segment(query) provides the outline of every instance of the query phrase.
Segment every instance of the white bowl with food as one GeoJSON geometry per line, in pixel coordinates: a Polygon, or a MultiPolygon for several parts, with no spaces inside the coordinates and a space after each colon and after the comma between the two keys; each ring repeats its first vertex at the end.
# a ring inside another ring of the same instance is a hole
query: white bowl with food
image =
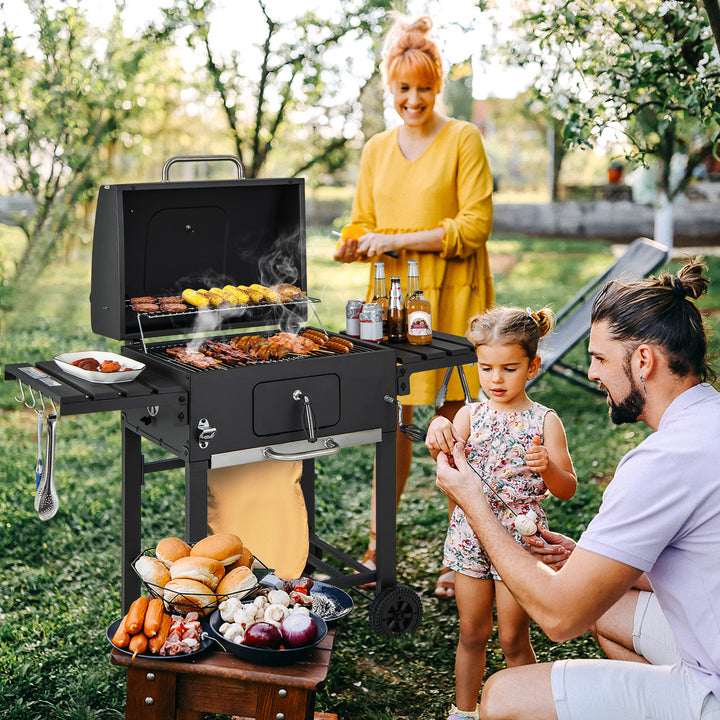
{"type": "Polygon", "coordinates": [[[145,364],[112,352],[88,350],[88,351],[65,353],[57,356],[53,359],[60,369],[69,374],[89,382],[109,384],[133,381],[145,369],[145,364]]]}

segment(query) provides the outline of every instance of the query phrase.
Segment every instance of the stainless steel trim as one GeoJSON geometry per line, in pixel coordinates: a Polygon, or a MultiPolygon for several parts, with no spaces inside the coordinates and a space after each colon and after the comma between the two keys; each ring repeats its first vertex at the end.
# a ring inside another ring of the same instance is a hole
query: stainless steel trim
{"type": "Polygon", "coordinates": [[[382,441],[382,431],[380,427],[372,429],[338,435],[331,437],[320,437],[317,442],[312,444],[305,440],[283,443],[271,446],[265,445],[257,447],[215,454],[210,457],[210,468],[214,469],[236,465],[262,461],[267,459],[266,451],[283,455],[285,460],[289,454],[302,454],[301,460],[328,454],[326,442],[328,441],[337,445],[338,449],[332,449],[332,453],[338,452],[344,447],[350,447],[378,443],[382,441]]]}
{"type": "Polygon", "coordinates": [[[227,161],[231,162],[236,165],[237,179],[244,179],[245,175],[242,163],[237,157],[230,155],[200,155],[196,156],[178,156],[172,157],[166,161],[162,171],[162,182],[169,182],[169,169],[174,163],[181,162],[204,162],[227,161]]]}

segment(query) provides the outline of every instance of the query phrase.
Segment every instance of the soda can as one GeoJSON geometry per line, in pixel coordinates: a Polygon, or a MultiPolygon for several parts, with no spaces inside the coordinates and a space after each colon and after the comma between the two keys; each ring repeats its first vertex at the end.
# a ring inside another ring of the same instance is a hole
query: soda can
{"type": "Polygon", "coordinates": [[[346,334],[351,337],[360,338],[360,313],[364,303],[360,300],[349,300],[346,305],[346,334]]]}
{"type": "Polygon", "coordinates": [[[383,311],[381,306],[376,303],[365,303],[360,314],[360,339],[375,342],[380,342],[383,338],[383,311]]]}

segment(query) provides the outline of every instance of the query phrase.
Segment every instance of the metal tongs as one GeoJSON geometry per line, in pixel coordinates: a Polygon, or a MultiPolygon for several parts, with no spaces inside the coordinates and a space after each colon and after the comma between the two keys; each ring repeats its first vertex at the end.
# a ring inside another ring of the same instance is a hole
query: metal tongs
{"type": "Polygon", "coordinates": [[[55,486],[54,477],[55,430],[58,419],[57,414],[50,414],[47,418],[47,431],[45,457],[40,480],[36,493],[35,506],[41,520],[50,520],[58,511],[58,497],[55,486]]]}

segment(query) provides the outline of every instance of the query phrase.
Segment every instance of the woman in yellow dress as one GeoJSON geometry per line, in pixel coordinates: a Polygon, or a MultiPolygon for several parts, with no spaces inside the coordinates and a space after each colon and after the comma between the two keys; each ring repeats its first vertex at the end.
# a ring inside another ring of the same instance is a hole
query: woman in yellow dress
{"type": "MultiPolygon", "coordinates": [[[[412,21],[399,14],[384,43],[382,68],[384,80],[403,124],[372,136],[363,149],[350,222],[365,229],[365,235],[339,243],[333,258],[339,262],[384,260],[387,276],[406,276],[408,260],[417,260],[422,291],[431,304],[434,330],[463,336],[468,318],[492,306],[494,297],[487,247],[492,227],[492,178],[479,129],[475,125],[444,116],[435,104],[442,87],[443,72],[441,52],[431,35],[432,21],[427,15],[412,21]],[[397,260],[384,254],[387,250],[398,254],[397,260]]],[[[432,404],[445,371],[441,370],[411,375],[410,394],[401,397],[405,423],[412,423],[413,405],[432,404]]],[[[396,497],[398,504],[410,471],[412,444],[401,432],[397,436],[396,497]]],[[[438,413],[452,419],[465,398],[457,374],[453,373],[445,403],[438,413]]],[[[454,575],[444,567],[434,594],[450,598],[454,593],[454,575]]],[[[370,541],[363,563],[372,568],[375,560],[375,494],[374,489],[370,541]]],[[[478,394],[477,373],[469,373],[468,379],[473,397],[478,394]]],[[[371,261],[367,299],[373,296],[373,266],[371,261]]]]}

